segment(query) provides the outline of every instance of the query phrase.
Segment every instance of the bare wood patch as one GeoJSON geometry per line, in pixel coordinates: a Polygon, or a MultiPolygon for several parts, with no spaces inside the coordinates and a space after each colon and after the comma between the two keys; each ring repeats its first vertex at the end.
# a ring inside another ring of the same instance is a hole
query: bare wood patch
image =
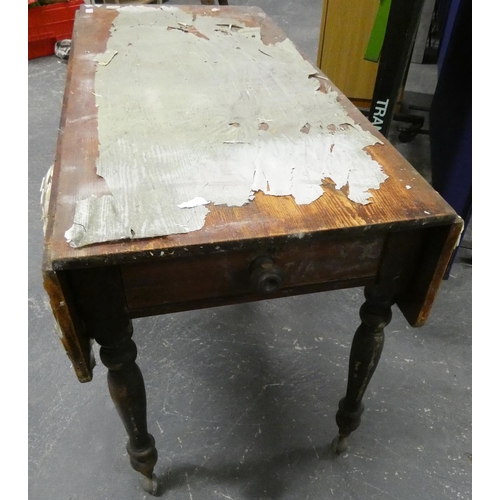
{"type": "Polygon", "coordinates": [[[192,25],[188,25],[183,23],[178,23],[180,27],[173,27],[169,26],[167,29],[168,31],[173,30],[178,30],[187,33],[192,34],[200,38],[207,40],[209,40],[209,38],[192,25]]]}

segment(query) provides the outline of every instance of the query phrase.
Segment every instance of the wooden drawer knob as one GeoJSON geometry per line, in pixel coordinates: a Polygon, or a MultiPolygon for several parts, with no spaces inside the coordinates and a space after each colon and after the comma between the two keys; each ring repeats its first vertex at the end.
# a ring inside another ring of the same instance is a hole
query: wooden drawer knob
{"type": "Polygon", "coordinates": [[[252,264],[250,269],[251,273],[250,278],[252,286],[258,293],[270,293],[279,290],[283,284],[285,276],[284,272],[268,257],[258,257],[252,264]]]}

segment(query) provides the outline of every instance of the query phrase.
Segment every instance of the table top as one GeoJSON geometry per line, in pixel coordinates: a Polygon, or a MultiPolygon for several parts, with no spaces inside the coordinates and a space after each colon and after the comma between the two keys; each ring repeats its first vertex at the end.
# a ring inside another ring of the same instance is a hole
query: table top
{"type": "Polygon", "coordinates": [[[412,228],[453,223],[457,217],[454,211],[342,94],[314,65],[306,61],[290,40],[258,7],[166,6],[100,8],[83,6],[76,17],[57,151],[46,218],[45,267],[61,270],[97,262],[122,263],[165,255],[188,255],[265,238],[284,238],[338,231],[363,232],[391,228],[412,228]]]}

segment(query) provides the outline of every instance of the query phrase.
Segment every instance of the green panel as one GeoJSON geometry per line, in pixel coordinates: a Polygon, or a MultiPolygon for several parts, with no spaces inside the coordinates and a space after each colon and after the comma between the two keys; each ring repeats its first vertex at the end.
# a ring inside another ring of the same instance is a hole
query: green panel
{"type": "Polygon", "coordinates": [[[364,59],[374,62],[378,62],[383,44],[385,36],[388,19],[392,0],[381,0],[380,5],[378,10],[365,54],[364,59]]]}

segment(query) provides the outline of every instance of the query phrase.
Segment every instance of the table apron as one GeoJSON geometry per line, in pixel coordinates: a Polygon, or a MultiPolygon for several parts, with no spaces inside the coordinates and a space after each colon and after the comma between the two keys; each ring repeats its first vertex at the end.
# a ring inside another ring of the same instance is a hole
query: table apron
{"type": "Polygon", "coordinates": [[[121,273],[127,305],[130,311],[161,307],[169,311],[188,309],[186,304],[196,302],[199,308],[204,300],[210,305],[262,299],[299,294],[301,290],[328,289],[350,286],[356,281],[360,286],[374,280],[377,275],[384,246],[385,236],[379,234],[339,240],[316,240],[292,238],[281,244],[263,242],[261,246],[250,250],[193,257],[159,260],[120,266],[121,273]],[[284,274],[284,281],[279,290],[268,293],[260,293],[254,289],[250,278],[252,263],[260,257],[268,257],[284,274]]]}

